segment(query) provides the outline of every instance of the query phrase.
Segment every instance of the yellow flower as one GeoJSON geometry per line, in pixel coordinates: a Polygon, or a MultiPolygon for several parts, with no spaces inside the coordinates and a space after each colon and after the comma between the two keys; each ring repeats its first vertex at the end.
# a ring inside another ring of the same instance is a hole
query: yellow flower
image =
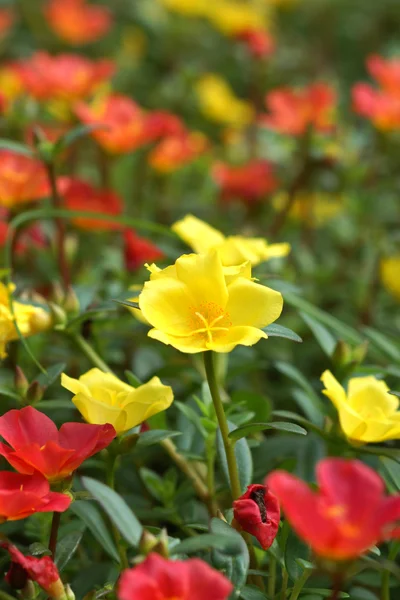
{"type": "Polygon", "coordinates": [[[382,283],[389,293],[391,293],[396,299],[400,301],[400,254],[382,259],[380,267],[382,283]]]}
{"type": "MultiPolygon", "coordinates": [[[[297,194],[290,210],[289,215],[292,219],[302,221],[313,227],[318,227],[323,225],[328,222],[342,212],[343,208],[343,199],[341,196],[323,192],[303,192],[297,194]]],[[[273,205],[275,209],[280,210],[284,207],[287,201],[287,193],[283,192],[275,196],[273,200],[273,205]]]]}
{"type": "Polygon", "coordinates": [[[97,424],[111,423],[119,434],[138,425],[154,415],[168,408],[173,400],[173,393],[171,387],[162,384],[158,377],[154,377],[147,383],[135,388],[123,382],[114,375],[102,371],[94,367],[78,379],[72,378],[63,373],[61,383],[63,387],[75,394],[72,401],[83,417],[88,423],[97,424]]]}
{"type": "Polygon", "coordinates": [[[236,97],[229,85],[224,79],[217,75],[213,74],[206,74],[196,83],[196,89],[203,114],[211,120],[222,124],[237,127],[243,127],[249,124],[253,120],[255,115],[254,108],[247,102],[236,97]]]}
{"type": "Polygon", "coordinates": [[[265,239],[261,238],[248,238],[241,236],[230,236],[226,237],[219,231],[198,218],[188,214],[184,219],[178,221],[172,225],[172,230],[197,253],[205,253],[211,249],[217,249],[221,258],[223,266],[232,266],[249,261],[254,266],[262,262],[272,258],[286,256],[290,251],[290,245],[286,243],[269,245],[265,239]]]}
{"type": "Polygon", "coordinates": [[[261,7],[253,6],[247,2],[235,0],[214,0],[208,2],[208,12],[207,16],[211,23],[225,35],[233,36],[247,30],[260,30],[266,27],[265,11],[261,7]]]}
{"type": "Polygon", "coordinates": [[[20,332],[23,337],[27,337],[49,328],[52,320],[49,314],[43,308],[14,301],[13,304],[14,316],[10,308],[10,296],[15,288],[15,285],[7,286],[0,282],[0,359],[6,358],[6,344],[11,341],[19,339],[18,333],[15,324],[16,322],[20,332]]]}
{"type": "Polygon", "coordinates": [[[154,271],[139,296],[139,305],[143,315],[153,327],[149,332],[149,336],[186,353],[194,353],[210,350],[218,352],[229,352],[239,344],[249,346],[268,336],[262,329],[277,319],[281,313],[283,302],[281,294],[252,280],[249,263],[224,269],[218,251],[212,250],[205,254],[182,255],[175,264],[161,271],[154,271]]]}
{"type": "Polygon", "coordinates": [[[160,0],[161,4],[162,4],[168,9],[172,11],[177,12],[186,16],[193,17],[200,17],[206,15],[208,12],[208,5],[210,2],[210,0],[160,0]]]}
{"type": "Polygon", "coordinates": [[[6,109],[19,97],[22,95],[23,89],[21,81],[12,68],[8,67],[4,67],[0,69],[0,88],[2,96],[5,101],[6,109]]]}
{"type": "Polygon", "coordinates": [[[379,442],[387,440],[400,438],[400,411],[398,411],[399,401],[395,396],[388,394],[389,389],[385,383],[371,376],[350,379],[347,393],[328,369],[322,374],[321,379],[325,386],[323,392],[332,402],[338,411],[341,427],[346,436],[353,440],[364,442],[379,442]]]}

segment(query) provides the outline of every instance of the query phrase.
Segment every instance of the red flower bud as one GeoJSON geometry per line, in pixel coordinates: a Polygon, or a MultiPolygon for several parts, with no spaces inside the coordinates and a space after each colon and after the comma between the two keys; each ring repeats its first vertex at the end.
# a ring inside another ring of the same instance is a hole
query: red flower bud
{"type": "Polygon", "coordinates": [[[255,536],[259,542],[263,549],[267,549],[271,546],[276,536],[279,527],[280,515],[279,503],[276,497],[266,486],[259,484],[254,484],[249,486],[243,495],[233,503],[234,517],[237,522],[243,530],[255,536]]]}

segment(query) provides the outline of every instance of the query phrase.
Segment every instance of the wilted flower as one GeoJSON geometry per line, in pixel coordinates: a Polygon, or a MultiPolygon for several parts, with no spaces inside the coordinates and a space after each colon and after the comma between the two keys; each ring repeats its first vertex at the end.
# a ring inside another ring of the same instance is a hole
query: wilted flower
{"type": "Polygon", "coordinates": [[[205,152],[208,146],[207,138],[200,132],[187,132],[185,131],[177,135],[171,135],[166,137],[159,141],[156,147],[149,153],[149,164],[156,170],[163,173],[169,173],[192,161],[205,152]]]}
{"type": "Polygon", "coordinates": [[[68,509],[72,499],[67,495],[55,492],[51,492],[49,484],[45,477],[36,471],[31,475],[27,475],[5,471],[0,471],[0,523],[7,521],[13,521],[23,519],[37,512],[63,512],[68,509]]]}
{"type": "Polygon", "coordinates": [[[332,87],[323,83],[317,83],[302,89],[282,88],[273,90],[266,95],[266,105],[269,114],[260,118],[260,122],[269,128],[284,134],[296,136],[304,135],[310,128],[320,132],[328,132],[332,130],[335,122],[336,94],[332,87]]]}
{"type": "Polygon", "coordinates": [[[213,250],[205,254],[180,256],[174,265],[162,270],[152,269],[150,281],[146,282],[139,298],[139,306],[144,316],[153,328],[149,332],[149,336],[186,353],[194,353],[210,350],[218,352],[229,352],[239,344],[249,346],[268,336],[262,329],[277,319],[282,311],[283,301],[280,293],[254,282],[251,278],[249,265],[234,268],[234,273],[230,276],[225,274],[221,259],[217,251],[213,250]]]}
{"type": "Polygon", "coordinates": [[[15,208],[17,205],[38,200],[48,195],[50,191],[49,183],[46,171],[42,163],[36,159],[8,150],[0,150],[0,205],[9,208],[15,208]]]}
{"type": "Polygon", "coordinates": [[[339,458],[329,458],[320,461],[317,466],[317,479],[320,489],[316,492],[312,491],[307,484],[296,477],[284,471],[276,471],[270,474],[266,481],[268,486],[278,499],[287,519],[299,536],[308,543],[316,554],[322,557],[337,561],[354,559],[366,552],[374,545],[382,541],[400,537],[398,522],[400,515],[400,495],[384,496],[384,483],[375,471],[358,460],[347,460],[339,458]]]}
{"type": "Polygon", "coordinates": [[[114,64],[107,60],[94,61],[76,54],[62,54],[55,56],[42,51],[34,53],[30,58],[14,65],[15,71],[19,76],[26,91],[36,99],[41,101],[56,100],[67,101],[69,105],[75,101],[83,99],[94,92],[100,85],[110,79],[114,71],[114,64]]]}
{"type": "Polygon", "coordinates": [[[215,163],[212,172],[213,178],[217,183],[221,190],[221,197],[223,201],[237,200],[241,200],[247,204],[251,205],[263,200],[265,196],[275,190],[277,186],[277,181],[274,174],[272,165],[269,161],[261,159],[254,159],[243,165],[235,166],[220,162],[215,163]]]}
{"type": "Polygon", "coordinates": [[[50,26],[59,37],[68,43],[78,45],[94,42],[105,35],[111,27],[112,21],[110,12],[106,7],[88,4],[85,0],[50,0],[45,9],[45,15],[50,26]]]}
{"type": "Polygon", "coordinates": [[[246,101],[236,97],[229,85],[223,78],[216,74],[209,73],[203,76],[196,84],[196,90],[202,112],[207,118],[223,125],[233,126],[239,128],[244,127],[253,121],[255,114],[252,105],[246,101]]]}
{"type": "MultiPolygon", "coordinates": [[[[82,211],[105,214],[111,217],[120,215],[123,210],[123,206],[121,198],[113,191],[97,189],[89,183],[82,180],[66,177],[61,177],[58,181],[58,188],[64,204],[67,209],[73,211],[82,211]]],[[[85,230],[103,231],[120,229],[120,225],[112,220],[99,219],[87,217],[75,217],[70,220],[78,227],[85,230]]]]}
{"type": "Polygon", "coordinates": [[[63,373],[61,382],[63,387],[75,394],[72,400],[76,407],[87,422],[95,424],[111,423],[119,434],[138,425],[152,416],[168,408],[173,400],[173,393],[171,387],[163,385],[158,377],[154,377],[147,383],[135,388],[123,382],[114,375],[106,373],[96,368],[90,370],[78,379],[72,378],[63,373]]]}
{"type": "Polygon", "coordinates": [[[267,486],[258,484],[249,485],[245,493],[233,502],[234,519],[239,525],[241,529],[255,536],[264,550],[268,549],[272,544],[277,534],[279,528],[280,514],[279,504],[275,495],[269,490],[267,486]]]}
{"type": "Polygon", "coordinates": [[[0,282],[0,359],[5,358],[6,354],[5,345],[10,341],[18,339],[18,333],[15,324],[16,322],[20,333],[24,338],[49,328],[51,324],[51,317],[43,308],[14,301],[13,303],[14,315],[11,311],[10,306],[10,296],[15,286],[8,287],[0,282]]]}
{"type": "Polygon", "coordinates": [[[112,424],[98,425],[78,423],[64,423],[58,431],[56,426],[49,417],[32,407],[28,406],[19,410],[11,410],[0,417],[0,435],[9,445],[0,443],[0,454],[19,472],[25,474],[31,474],[35,471],[39,472],[52,482],[62,480],[69,476],[88,458],[109,445],[116,435],[112,424]]]}
{"type": "Polygon", "coordinates": [[[383,258],[381,261],[380,268],[381,278],[382,282],[385,287],[396,299],[400,301],[400,254],[383,258]]]}
{"type": "Polygon", "coordinates": [[[152,262],[156,260],[164,258],[164,253],[155,245],[149,240],[140,236],[133,230],[125,230],[123,235],[124,239],[124,255],[126,268],[130,271],[134,271],[140,268],[147,262],[152,262]]]}
{"type": "Polygon", "coordinates": [[[140,564],[123,572],[118,585],[118,600],[144,600],[148,598],[163,600],[169,599],[184,600],[226,600],[234,588],[227,578],[203,561],[196,558],[185,561],[175,561],[166,559],[157,554],[152,553],[140,564]]]}
{"type": "Polygon", "coordinates": [[[323,392],[333,403],[339,414],[341,428],[347,437],[353,440],[369,443],[373,443],[400,438],[400,415],[398,398],[388,393],[389,389],[385,383],[372,376],[360,377],[350,379],[347,393],[330,371],[325,371],[320,378],[325,386],[323,392]]]}
{"type": "Polygon", "coordinates": [[[223,266],[234,266],[248,261],[254,266],[262,262],[272,258],[286,256],[290,251],[290,245],[286,243],[268,245],[264,238],[252,238],[241,236],[231,236],[225,237],[221,232],[199,219],[191,215],[187,215],[185,218],[177,222],[172,225],[172,230],[176,233],[197,253],[204,253],[211,249],[218,250],[223,266]]]}
{"type": "Polygon", "coordinates": [[[1,542],[0,546],[8,551],[12,562],[9,573],[6,575],[6,579],[10,582],[12,570],[17,565],[22,569],[26,577],[34,581],[54,600],[67,600],[66,593],[57,568],[54,562],[49,556],[37,557],[23,555],[15,545],[5,542],[1,542]]]}

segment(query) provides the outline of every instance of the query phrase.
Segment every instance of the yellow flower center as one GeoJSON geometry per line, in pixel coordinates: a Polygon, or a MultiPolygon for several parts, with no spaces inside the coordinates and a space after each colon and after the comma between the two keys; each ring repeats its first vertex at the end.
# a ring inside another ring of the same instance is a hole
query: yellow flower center
{"type": "Polygon", "coordinates": [[[213,339],[227,333],[232,325],[229,313],[224,310],[221,306],[213,302],[201,303],[198,307],[191,307],[189,322],[192,335],[198,336],[202,340],[206,339],[207,342],[212,343],[213,339]]]}

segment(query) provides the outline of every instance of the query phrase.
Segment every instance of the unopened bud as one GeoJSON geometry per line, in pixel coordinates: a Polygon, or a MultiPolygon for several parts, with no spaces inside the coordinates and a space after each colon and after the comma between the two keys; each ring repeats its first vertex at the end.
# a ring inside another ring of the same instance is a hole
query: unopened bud
{"type": "Polygon", "coordinates": [[[64,301],[65,297],[65,294],[63,288],[59,282],[55,282],[53,285],[53,289],[51,298],[53,302],[57,305],[62,305],[64,301]]]}
{"type": "Polygon", "coordinates": [[[67,323],[67,317],[65,311],[59,306],[51,302],[50,301],[49,306],[52,317],[54,329],[59,330],[63,330],[67,323]]]}
{"type": "Polygon", "coordinates": [[[337,343],[332,356],[333,363],[337,366],[340,367],[346,366],[351,360],[351,356],[352,352],[351,347],[347,343],[340,339],[337,343]]]}
{"type": "Polygon", "coordinates": [[[29,386],[25,397],[28,404],[32,405],[38,402],[42,399],[44,392],[44,387],[37,381],[33,381],[29,386]]]}
{"type": "Polygon", "coordinates": [[[26,583],[22,590],[20,592],[20,597],[24,600],[34,600],[37,596],[37,591],[36,587],[34,583],[31,579],[27,579],[26,583]]]}
{"type": "Polygon", "coordinates": [[[65,586],[65,590],[66,596],[68,600],[75,600],[75,595],[69,584],[66,584],[65,586]]]}
{"type": "Polygon", "coordinates": [[[154,545],[153,551],[159,554],[165,558],[169,558],[169,551],[168,534],[166,530],[167,529],[162,529],[158,537],[158,542],[155,547],[154,545]]]}
{"type": "Polygon", "coordinates": [[[26,377],[22,369],[18,366],[15,367],[14,382],[15,388],[18,394],[23,398],[25,398],[27,391],[29,387],[29,382],[26,377]]]}
{"type": "Polygon", "coordinates": [[[78,298],[75,292],[72,287],[69,287],[66,293],[65,298],[63,305],[63,307],[66,312],[66,313],[73,314],[79,313],[80,309],[80,306],[78,298]]]}
{"type": "Polygon", "coordinates": [[[156,546],[158,542],[157,538],[153,534],[146,530],[144,530],[141,537],[139,545],[139,549],[140,553],[146,556],[153,551],[154,547],[156,546]]]}

